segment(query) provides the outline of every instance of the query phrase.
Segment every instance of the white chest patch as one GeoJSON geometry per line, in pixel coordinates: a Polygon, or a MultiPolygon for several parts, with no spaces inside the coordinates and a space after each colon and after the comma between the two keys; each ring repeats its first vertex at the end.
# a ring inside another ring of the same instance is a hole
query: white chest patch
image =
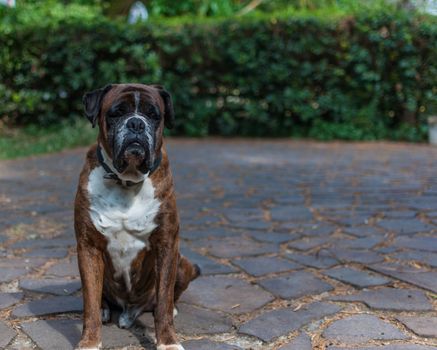
{"type": "Polygon", "coordinates": [[[102,178],[107,172],[100,166],[93,169],[89,175],[88,190],[90,205],[90,215],[95,228],[109,240],[107,248],[112,260],[115,271],[115,277],[123,276],[128,289],[131,289],[130,274],[130,268],[132,262],[140,251],[149,245],[148,237],[157,226],[154,221],[160,206],[159,200],[154,197],[154,188],[150,179],[146,177],[143,183],[132,187],[123,187],[110,180],[102,178]]]}

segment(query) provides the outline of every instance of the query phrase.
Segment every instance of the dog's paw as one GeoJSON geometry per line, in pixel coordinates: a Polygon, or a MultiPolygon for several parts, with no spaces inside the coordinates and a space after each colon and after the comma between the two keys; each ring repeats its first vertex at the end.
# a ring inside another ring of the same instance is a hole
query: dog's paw
{"type": "Polygon", "coordinates": [[[157,350],[184,350],[183,346],[180,344],[176,344],[164,345],[162,344],[157,346],[157,350]]]}
{"type": "Polygon", "coordinates": [[[102,343],[100,343],[96,346],[92,346],[85,344],[80,344],[83,342],[80,342],[75,348],[75,350],[98,350],[102,349],[102,343]]]}
{"type": "Polygon", "coordinates": [[[176,317],[178,314],[178,310],[175,306],[173,309],[173,317],[176,317]]]}

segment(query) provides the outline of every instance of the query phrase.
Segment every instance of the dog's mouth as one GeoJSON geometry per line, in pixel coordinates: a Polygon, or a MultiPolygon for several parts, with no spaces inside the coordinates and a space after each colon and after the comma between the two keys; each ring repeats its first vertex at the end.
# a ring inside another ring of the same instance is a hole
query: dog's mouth
{"type": "Polygon", "coordinates": [[[139,171],[143,173],[147,171],[150,161],[150,155],[147,146],[143,144],[139,141],[135,140],[124,145],[118,154],[118,155],[114,161],[114,166],[120,174],[126,173],[137,172],[139,171]]]}

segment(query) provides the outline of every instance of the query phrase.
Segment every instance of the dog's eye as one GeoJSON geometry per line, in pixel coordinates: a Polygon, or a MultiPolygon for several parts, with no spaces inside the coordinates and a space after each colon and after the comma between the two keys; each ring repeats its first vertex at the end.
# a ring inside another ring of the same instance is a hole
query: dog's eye
{"type": "Polygon", "coordinates": [[[117,111],[109,111],[107,114],[108,118],[113,119],[120,117],[122,115],[117,111]]]}
{"type": "Polygon", "coordinates": [[[121,117],[129,112],[129,110],[127,106],[123,104],[121,104],[113,107],[107,112],[107,116],[110,118],[117,118],[121,117]]]}
{"type": "Polygon", "coordinates": [[[151,118],[154,119],[159,119],[160,117],[159,110],[153,105],[148,105],[146,109],[146,115],[151,118]]]}

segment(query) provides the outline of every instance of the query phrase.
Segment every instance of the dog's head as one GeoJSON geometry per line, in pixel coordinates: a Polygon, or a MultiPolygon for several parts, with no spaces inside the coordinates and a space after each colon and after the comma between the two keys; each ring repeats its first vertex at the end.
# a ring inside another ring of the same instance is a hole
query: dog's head
{"type": "Polygon", "coordinates": [[[93,126],[99,124],[99,132],[98,141],[112,162],[112,165],[119,174],[135,177],[136,173],[145,174],[151,169],[155,161],[161,155],[162,137],[164,126],[171,129],[174,119],[174,112],[170,94],[162,87],[158,85],[128,84],[114,84],[86,93],[83,98],[85,109],[85,114],[93,126]]]}

